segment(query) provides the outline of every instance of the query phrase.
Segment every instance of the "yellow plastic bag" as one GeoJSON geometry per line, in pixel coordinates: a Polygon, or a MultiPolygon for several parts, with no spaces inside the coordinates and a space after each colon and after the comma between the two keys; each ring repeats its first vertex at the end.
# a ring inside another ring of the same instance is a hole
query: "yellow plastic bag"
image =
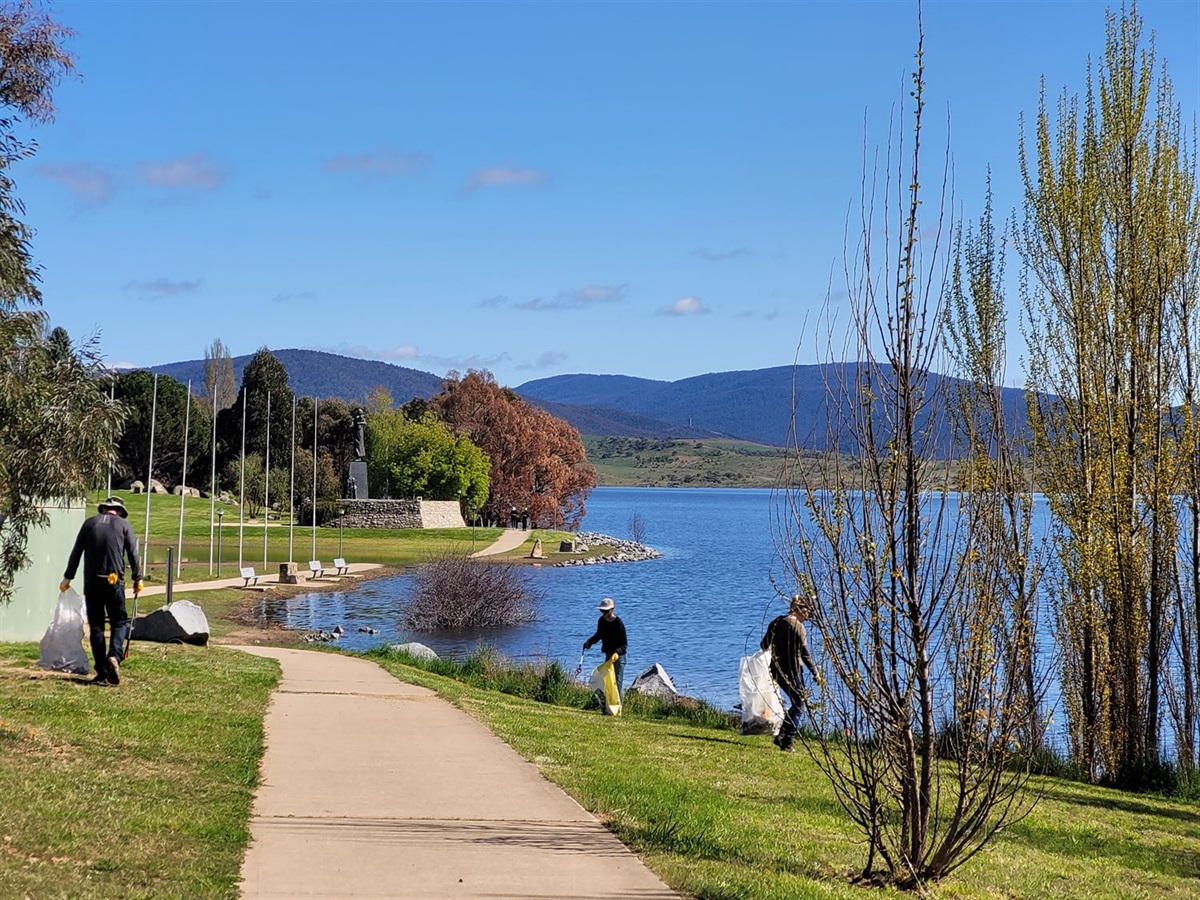
{"type": "Polygon", "coordinates": [[[602,695],[607,714],[616,716],[621,714],[622,706],[616,680],[615,663],[613,659],[609,659],[594,670],[589,681],[590,686],[598,693],[602,695]]]}

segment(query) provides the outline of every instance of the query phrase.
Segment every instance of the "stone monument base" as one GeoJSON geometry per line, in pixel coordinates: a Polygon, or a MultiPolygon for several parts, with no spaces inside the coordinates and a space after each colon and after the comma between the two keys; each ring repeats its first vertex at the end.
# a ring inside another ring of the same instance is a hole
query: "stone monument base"
{"type": "Polygon", "coordinates": [[[424,528],[459,528],[466,527],[457,501],[432,501],[415,499],[401,500],[358,500],[349,499],[339,502],[345,513],[339,518],[326,523],[326,527],[342,526],[348,528],[407,529],[424,528]]]}
{"type": "Polygon", "coordinates": [[[353,492],[347,499],[360,500],[369,500],[367,466],[365,460],[357,460],[349,463],[347,484],[353,484],[353,492]]]}
{"type": "Polygon", "coordinates": [[[279,579],[279,584],[299,584],[298,569],[298,564],[294,562],[286,562],[280,564],[279,579]]]}

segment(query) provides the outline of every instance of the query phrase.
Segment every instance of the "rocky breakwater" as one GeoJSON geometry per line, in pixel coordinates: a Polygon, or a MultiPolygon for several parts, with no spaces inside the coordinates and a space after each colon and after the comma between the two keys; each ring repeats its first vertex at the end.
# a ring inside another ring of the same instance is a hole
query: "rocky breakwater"
{"type": "Polygon", "coordinates": [[[554,567],[593,565],[611,563],[640,561],[660,558],[661,554],[652,548],[633,541],[623,540],[604,534],[589,532],[580,532],[577,538],[576,549],[582,551],[601,548],[605,551],[601,555],[569,560],[555,563],[554,567]]]}

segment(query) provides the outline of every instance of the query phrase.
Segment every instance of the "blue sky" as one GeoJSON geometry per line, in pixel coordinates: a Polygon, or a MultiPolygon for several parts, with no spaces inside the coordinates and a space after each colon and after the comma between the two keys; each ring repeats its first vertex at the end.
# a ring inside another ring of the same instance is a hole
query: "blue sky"
{"type": "MultiPolygon", "coordinates": [[[[859,194],[864,146],[885,142],[892,107],[906,94],[915,46],[914,2],[128,3],[89,1],[54,3],[53,12],[70,28],[80,76],[60,86],[58,120],[35,131],[40,152],[15,173],[44,273],[45,309],[77,339],[96,331],[109,364],[142,366],[196,358],[218,336],[238,355],[258,349],[309,348],[389,361],[431,372],[486,366],[506,385],[566,372],[617,373],[662,379],[786,364],[815,361],[805,331],[826,297],[845,294],[840,265],[847,213],[859,194]]],[[[991,164],[998,218],[1019,204],[1018,115],[1034,115],[1043,75],[1050,94],[1083,91],[1087,57],[1104,51],[1104,2],[925,2],[929,175],[938,168],[949,115],[957,204],[977,216],[986,169],[991,164]]],[[[1143,0],[1140,7],[1189,123],[1200,108],[1200,0],[1143,0]]]]}

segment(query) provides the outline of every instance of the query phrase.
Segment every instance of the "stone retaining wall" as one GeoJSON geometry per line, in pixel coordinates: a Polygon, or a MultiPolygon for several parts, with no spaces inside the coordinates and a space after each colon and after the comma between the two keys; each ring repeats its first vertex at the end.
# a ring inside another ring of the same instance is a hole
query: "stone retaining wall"
{"type": "Polygon", "coordinates": [[[326,526],[353,528],[396,529],[465,527],[457,501],[428,501],[412,499],[396,500],[361,500],[347,499],[340,502],[345,514],[341,517],[328,522],[326,526]]]}

